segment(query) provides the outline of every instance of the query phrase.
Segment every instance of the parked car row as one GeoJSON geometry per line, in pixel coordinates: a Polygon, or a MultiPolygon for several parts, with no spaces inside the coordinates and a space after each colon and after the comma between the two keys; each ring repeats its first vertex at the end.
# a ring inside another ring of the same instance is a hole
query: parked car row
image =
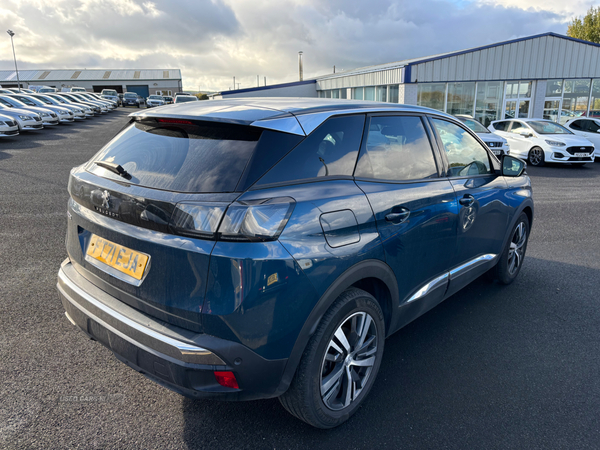
{"type": "Polygon", "coordinates": [[[547,162],[558,163],[567,163],[579,166],[595,161],[595,158],[600,158],[600,119],[596,119],[578,116],[572,118],[562,125],[547,119],[517,119],[511,118],[493,121],[487,130],[479,121],[470,116],[464,115],[455,116],[480,137],[497,157],[508,154],[527,160],[532,166],[541,166],[547,162]]]}
{"type": "Polygon", "coordinates": [[[45,126],[54,126],[60,123],[68,123],[107,113],[117,108],[116,102],[108,101],[93,93],[70,92],[35,93],[28,90],[7,88],[8,89],[0,89],[0,137],[17,135],[21,132],[41,129],[45,126]]]}

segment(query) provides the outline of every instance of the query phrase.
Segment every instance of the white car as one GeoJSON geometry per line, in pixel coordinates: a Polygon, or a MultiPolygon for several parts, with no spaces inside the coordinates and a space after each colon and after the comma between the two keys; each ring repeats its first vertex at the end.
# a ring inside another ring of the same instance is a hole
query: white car
{"type": "Polygon", "coordinates": [[[579,117],[581,118],[572,119],[566,122],[564,126],[575,134],[584,137],[594,144],[595,150],[594,154],[596,158],[600,158],[600,120],[586,117],[579,117]]]}
{"type": "Polygon", "coordinates": [[[505,154],[510,154],[510,148],[507,142],[507,140],[489,130],[480,122],[470,116],[464,115],[456,115],[456,117],[480,137],[482,141],[486,144],[493,154],[499,157],[505,154]]]}
{"type": "Polygon", "coordinates": [[[158,95],[150,95],[146,100],[146,104],[148,108],[152,107],[161,106],[165,105],[165,101],[163,97],[158,95]]]}
{"type": "Polygon", "coordinates": [[[19,134],[19,128],[16,120],[9,116],[0,114],[0,137],[14,136],[19,134]]]}
{"type": "Polygon", "coordinates": [[[533,166],[541,166],[547,162],[558,163],[568,163],[579,165],[594,161],[594,145],[588,140],[574,134],[563,126],[549,120],[539,119],[509,119],[492,122],[488,128],[493,132],[506,139],[510,145],[511,155],[528,160],[529,164],[533,166]]]}

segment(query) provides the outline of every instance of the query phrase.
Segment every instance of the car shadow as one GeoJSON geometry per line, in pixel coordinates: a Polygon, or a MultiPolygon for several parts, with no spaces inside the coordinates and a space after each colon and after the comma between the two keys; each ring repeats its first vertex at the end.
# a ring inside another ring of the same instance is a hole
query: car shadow
{"type": "Polygon", "coordinates": [[[453,448],[504,448],[518,446],[545,448],[570,437],[576,439],[579,432],[571,428],[571,414],[583,419],[582,429],[593,424],[594,399],[587,394],[590,389],[597,391],[599,382],[590,387],[588,378],[598,371],[600,365],[594,356],[597,352],[597,328],[600,318],[595,292],[600,289],[600,273],[598,269],[526,257],[522,272],[511,286],[492,285],[482,277],[387,339],[381,368],[369,397],[355,415],[340,427],[326,431],[312,428],[287,413],[276,399],[235,403],[182,398],[185,442],[189,448],[223,447],[232,448],[332,448],[453,448]],[[587,288],[582,295],[580,284],[587,288]]]}

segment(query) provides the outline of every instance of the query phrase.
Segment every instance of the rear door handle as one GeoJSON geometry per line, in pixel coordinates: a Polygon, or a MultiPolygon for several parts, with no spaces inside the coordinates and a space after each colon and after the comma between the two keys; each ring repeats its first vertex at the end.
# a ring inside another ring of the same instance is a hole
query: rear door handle
{"type": "Polygon", "coordinates": [[[399,211],[389,213],[385,217],[386,221],[392,222],[394,224],[399,224],[407,220],[410,215],[410,210],[407,209],[403,207],[398,210],[399,211]]]}
{"type": "Polygon", "coordinates": [[[464,206],[470,206],[475,202],[475,198],[471,195],[469,194],[464,195],[459,201],[460,204],[464,206]]]}

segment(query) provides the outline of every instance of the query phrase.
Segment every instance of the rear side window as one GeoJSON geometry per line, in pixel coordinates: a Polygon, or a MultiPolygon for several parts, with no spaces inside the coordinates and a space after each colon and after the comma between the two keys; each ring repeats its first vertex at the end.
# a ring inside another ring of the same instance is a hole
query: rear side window
{"type": "Polygon", "coordinates": [[[258,181],[258,185],[292,181],[313,178],[331,176],[352,176],[359,150],[365,119],[365,115],[355,115],[333,118],[329,119],[312,133],[272,169],[258,181]]]}
{"type": "Polygon", "coordinates": [[[86,169],[91,172],[103,177],[123,181],[123,178],[95,164],[94,161],[102,161],[120,164],[131,176],[129,183],[152,188],[171,191],[197,193],[222,192],[233,192],[262,133],[262,129],[247,126],[212,122],[199,122],[177,121],[182,123],[150,121],[133,123],[110,142],[91,160],[86,169]]]}
{"type": "Polygon", "coordinates": [[[585,126],[583,121],[581,120],[576,120],[570,124],[570,128],[574,130],[578,130],[580,131],[585,129],[585,126]]]}
{"type": "Polygon", "coordinates": [[[498,131],[507,131],[510,124],[510,121],[502,121],[493,124],[494,129],[498,131]]]}
{"type": "Polygon", "coordinates": [[[371,117],[366,145],[358,163],[355,175],[358,177],[373,178],[385,180],[412,180],[437,177],[437,170],[430,142],[420,117],[403,116],[381,117],[371,117]]]}

